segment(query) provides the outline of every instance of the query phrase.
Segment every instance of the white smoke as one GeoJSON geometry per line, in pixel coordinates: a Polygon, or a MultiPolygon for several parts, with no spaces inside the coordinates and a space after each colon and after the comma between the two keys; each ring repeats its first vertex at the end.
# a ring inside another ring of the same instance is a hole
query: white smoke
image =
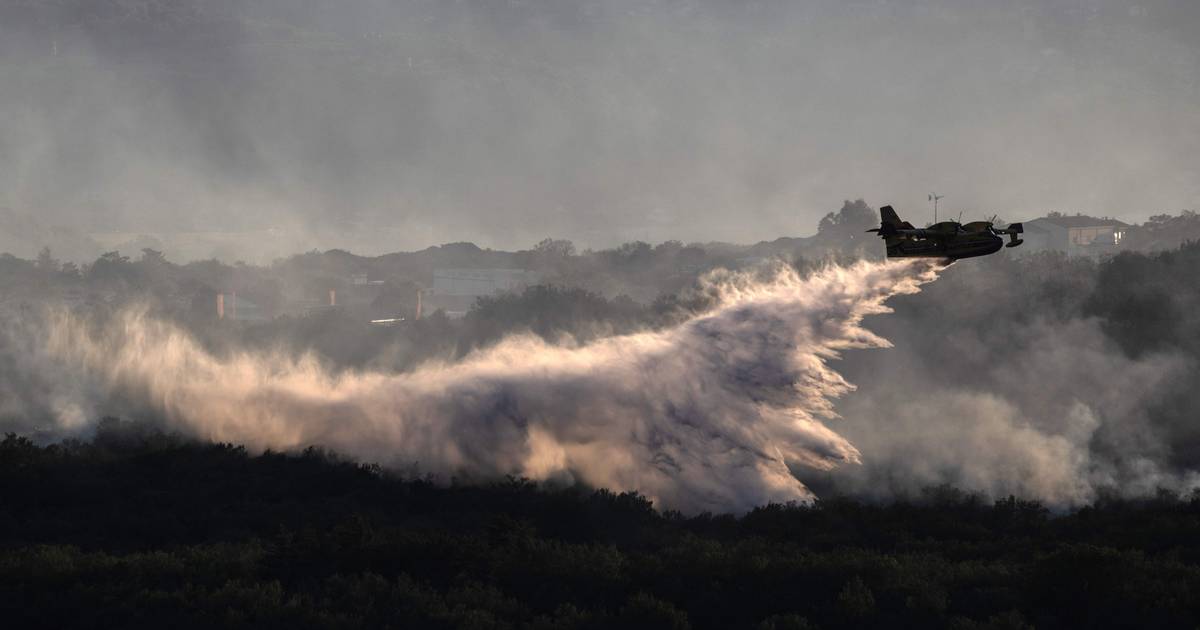
{"type": "Polygon", "coordinates": [[[716,304],[709,310],[669,329],[608,338],[584,346],[553,345],[531,336],[513,337],[455,363],[432,364],[402,375],[368,372],[333,374],[312,357],[253,354],[217,358],[182,330],[135,310],[124,314],[113,328],[98,332],[68,316],[56,316],[46,348],[48,355],[76,372],[53,397],[74,423],[82,412],[98,415],[98,392],[110,392],[165,419],[171,428],[203,439],[239,443],[255,448],[292,449],[319,444],[356,458],[448,477],[488,478],[509,474],[642,492],[661,507],[691,511],[742,511],[770,501],[811,500],[811,492],[789,472],[789,466],[826,470],[860,460],[859,450],[829,426],[836,417],[833,400],[854,388],[827,364],[848,348],[886,348],[890,343],[861,327],[863,316],[887,311],[884,301],[899,293],[913,293],[936,276],[935,265],[925,262],[861,263],[848,267],[831,267],[804,278],[785,266],[766,274],[714,274],[706,282],[716,304]]]}
{"type": "Polygon", "coordinates": [[[1133,497],[1153,495],[1159,488],[1186,495],[1200,486],[1200,473],[1184,464],[1171,462],[1169,432],[1151,418],[1152,411],[1190,371],[1186,357],[1176,353],[1149,353],[1136,358],[1125,355],[1106,338],[1096,320],[1079,318],[1064,322],[1039,321],[1021,326],[1009,343],[1019,343],[1020,352],[986,361],[986,367],[962,372],[950,379],[934,379],[926,357],[945,359],[954,353],[997,352],[980,339],[929,337],[926,331],[905,330],[913,344],[942,344],[944,349],[930,353],[903,352],[901,357],[857,376],[872,380],[838,405],[846,419],[838,431],[860,449],[865,465],[808,480],[823,490],[883,500],[916,495],[924,488],[945,484],[991,497],[1016,496],[1037,499],[1059,508],[1091,503],[1103,494],[1133,497]]]}

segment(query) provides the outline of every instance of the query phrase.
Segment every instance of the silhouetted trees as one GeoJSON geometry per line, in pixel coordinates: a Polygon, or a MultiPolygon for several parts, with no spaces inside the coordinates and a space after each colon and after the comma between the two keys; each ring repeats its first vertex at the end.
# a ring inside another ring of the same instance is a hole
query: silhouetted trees
{"type": "Polygon", "coordinates": [[[879,215],[877,210],[870,207],[862,198],[854,201],[846,200],[839,212],[826,214],[819,222],[816,239],[825,249],[840,253],[874,258],[882,256],[882,249],[877,236],[865,232],[870,229],[879,227],[879,215]],[[875,246],[873,252],[870,246],[875,246]]]}
{"type": "Polygon", "coordinates": [[[743,516],[661,514],[642,496],[576,487],[543,487],[517,478],[477,487],[393,476],[374,466],[349,463],[321,450],[254,455],[237,446],[196,444],[142,425],[107,420],[92,441],[40,446],[12,434],[0,443],[0,601],[9,627],[374,627],[602,628],[1077,627],[1193,627],[1200,618],[1200,499],[1163,494],[1144,501],[1103,501],[1069,514],[1052,515],[1040,504],[1011,497],[993,503],[947,487],[933,488],[915,500],[875,505],[836,497],[809,505],[766,505],[743,516]]]}

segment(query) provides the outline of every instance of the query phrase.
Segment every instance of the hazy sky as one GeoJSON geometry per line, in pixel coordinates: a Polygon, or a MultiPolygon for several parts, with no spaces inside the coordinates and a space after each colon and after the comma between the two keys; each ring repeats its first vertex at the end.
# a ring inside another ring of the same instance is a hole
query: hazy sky
{"type": "Polygon", "coordinates": [[[239,0],[136,2],[112,0],[0,0],[0,207],[48,225],[71,225],[85,232],[285,229],[296,236],[295,249],[341,246],[365,252],[391,251],[462,239],[497,248],[525,247],[549,235],[600,248],[631,239],[741,242],[812,233],[819,217],[851,197],[892,204],[923,221],[928,218],[927,192],[943,193],[945,213],[1023,219],[1055,209],[1140,220],[1151,214],[1200,206],[1200,4],[1190,0],[1083,0],[991,2],[980,0],[768,1],[496,0],[239,0]]]}

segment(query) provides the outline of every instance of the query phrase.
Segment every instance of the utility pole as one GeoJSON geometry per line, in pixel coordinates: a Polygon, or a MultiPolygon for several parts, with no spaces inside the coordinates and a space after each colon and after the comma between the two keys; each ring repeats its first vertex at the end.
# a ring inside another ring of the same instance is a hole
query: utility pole
{"type": "Polygon", "coordinates": [[[938,220],[937,217],[937,209],[938,201],[942,198],[944,198],[944,195],[938,195],[935,193],[929,193],[928,200],[933,202],[934,206],[934,224],[936,224],[938,220]]]}

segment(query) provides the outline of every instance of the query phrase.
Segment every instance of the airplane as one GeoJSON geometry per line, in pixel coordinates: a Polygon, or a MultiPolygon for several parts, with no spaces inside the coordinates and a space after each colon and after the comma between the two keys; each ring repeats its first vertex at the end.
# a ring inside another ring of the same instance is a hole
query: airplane
{"type": "Polygon", "coordinates": [[[901,220],[891,205],[880,208],[881,227],[867,232],[877,233],[885,240],[888,258],[934,257],[952,260],[993,254],[999,250],[1003,244],[1002,234],[1010,236],[1009,248],[1018,246],[1024,242],[1017,235],[1023,233],[1022,223],[1012,223],[1006,228],[995,228],[992,221],[976,221],[963,224],[953,221],[939,222],[922,229],[916,228],[908,222],[901,220]]]}

